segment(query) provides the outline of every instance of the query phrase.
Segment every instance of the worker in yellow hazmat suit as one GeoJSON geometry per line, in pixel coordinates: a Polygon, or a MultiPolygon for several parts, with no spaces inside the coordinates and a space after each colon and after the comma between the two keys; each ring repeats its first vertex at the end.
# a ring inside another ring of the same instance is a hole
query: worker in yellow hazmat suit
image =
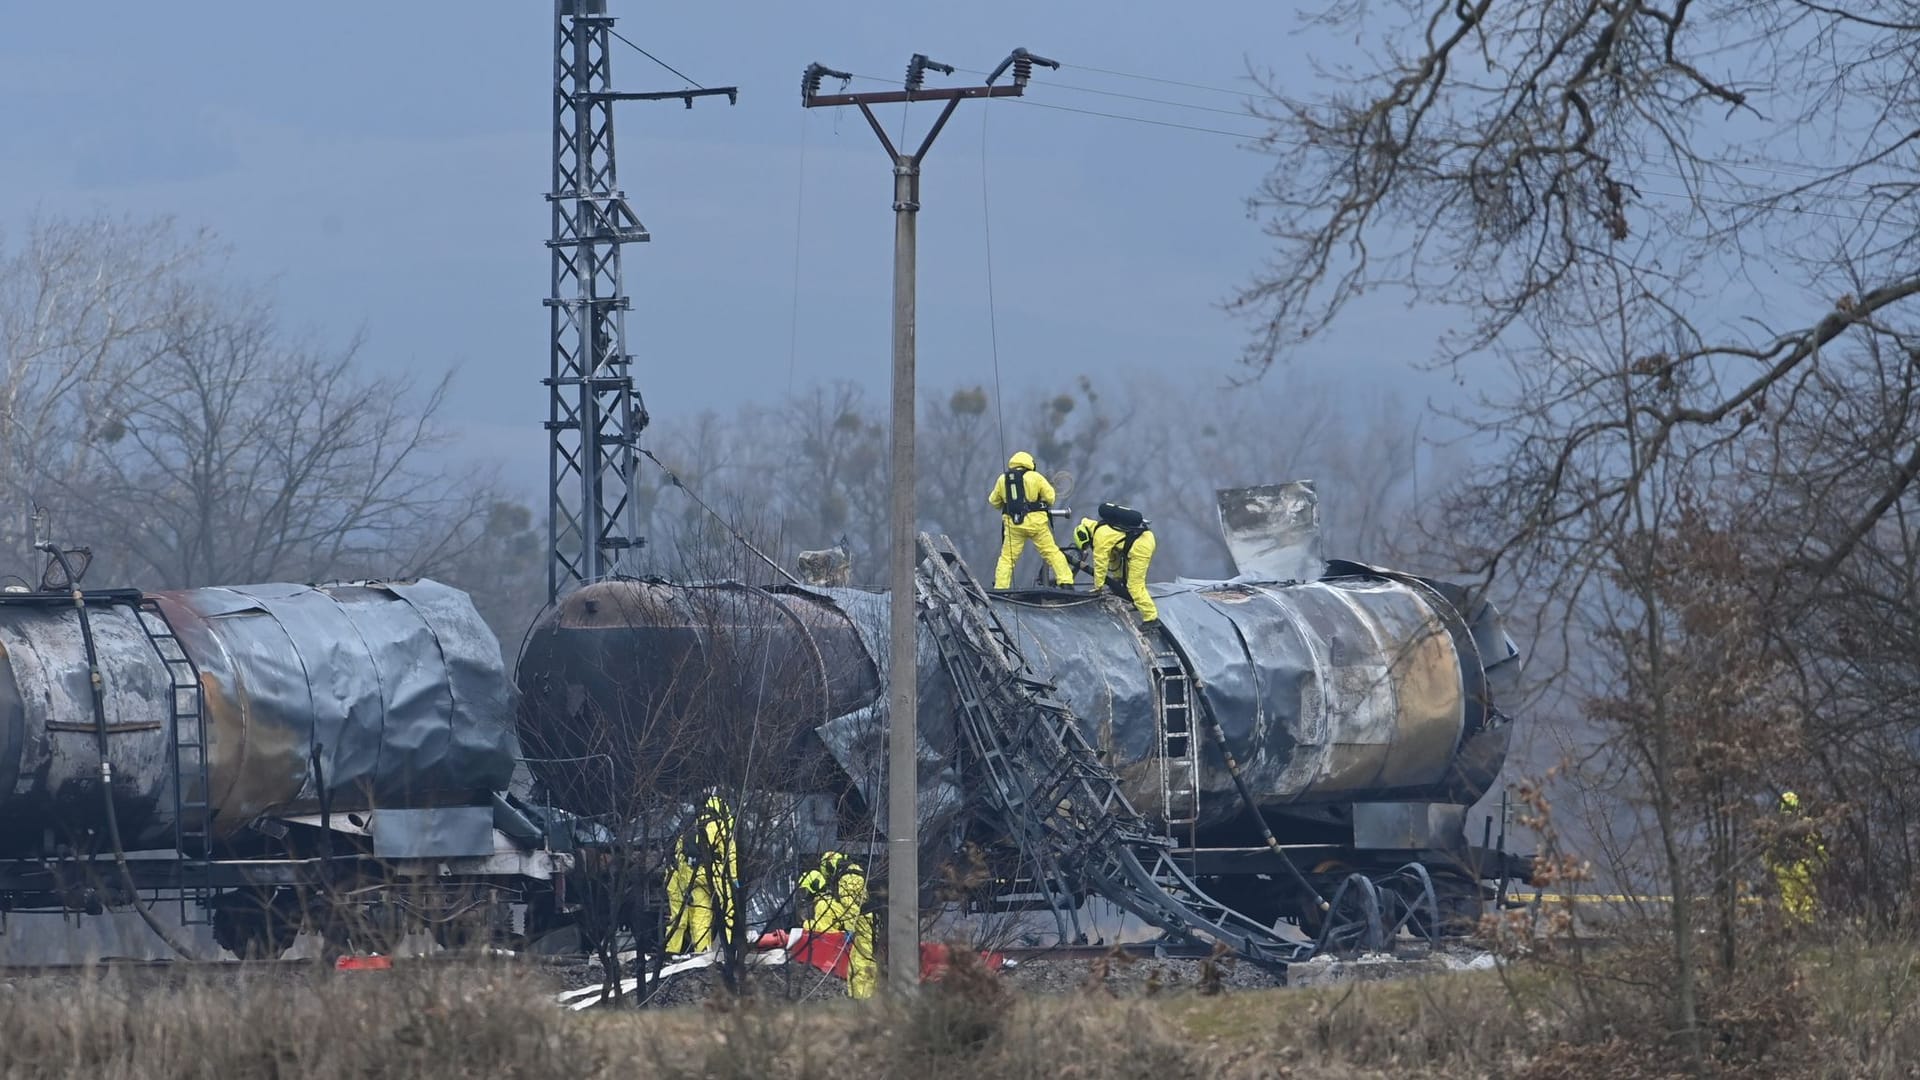
{"type": "Polygon", "coordinates": [[[819,933],[845,933],[849,950],[848,991],[850,998],[861,999],[872,997],[877,986],[878,968],[875,952],[875,917],[867,911],[868,891],[863,869],[842,852],[824,853],[818,867],[803,874],[799,880],[800,889],[813,903],[804,928],[819,933]]]}
{"type": "Polygon", "coordinates": [[[1132,600],[1144,623],[1154,623],[1157,619],[1157,607],[1147,590],[1147,572],[1156,547],[1154,535],[1144,522],[1137,526],[1128,527],[1084,517],[1074,531],[1074,543],[1084,559],[1090,554],[1094,593],[1108,587],[1132,600]]]}
{"type": "Polygon", "coordinates": [[[1035,470],[1035,461],[1029,453],[1021,451],[1010,456],[1006,470],[996,482],[987,501],[1001,512],[1003,521],[1003,547],[995,571],[995,589],[1011,588],[1015,566],[1027,543],[1031,542],[1053,574],[1057,585],[1070,588],[1073,580],[1072,571],[1052,532],[1050,512],[1056,497],[1055,489],[1044,475],[1035,470]]]}
{"type": "Polygon", "coordinates": [[[1817,866],[1825,857],[1825,849],[1817,834],[1804,819],[1804,811],[1796,793],[1788,790],[1780,796],[1779,811],[1789,820],[1780,840],[1768,856],[1768,864],[1780,893],[1782,908],[1790,922],[1804,925],[1811,922],[1817,905],[1814,881],[1817,866]]]}
{"type": "Polygon", "coordinates": [[[674,858],[667,877],[667,928],[666,951],[671,954],[701,953],[731,941],[735,920],[734,900],[738,882],[738,854],[734,839],[734,820],[729,805],[716,793],[710,793],[689,829],[676,840],[674,858]]]}

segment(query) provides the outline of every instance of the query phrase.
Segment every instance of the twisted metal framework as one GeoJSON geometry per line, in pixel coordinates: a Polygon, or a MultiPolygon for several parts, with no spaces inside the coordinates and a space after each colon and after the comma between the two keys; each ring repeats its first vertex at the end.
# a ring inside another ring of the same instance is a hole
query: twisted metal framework
{"type": "Polygon", "coordinates": [[[918,603],[957,692],[957,714],[987,799],[1033,872],[1033,886],[1054,914],[1063,943],[1081,937],[1076,910],[1083,894],[1099,895],[1174,938],[1210,938],[1261,966],[1280,967],[1313,954],[1314,945],[1296,941],[1208,896],[1174,860],[1171,841],[1155,833],[1090,747],[1069,705],[1028,666],[980,586],[947,538],[919,535],[923,560],[916,579],[918,603]]]}
{"type": "Polygon", "coordinates": [[[696,97],[724,94],[735,101],[734,87],[645,93],[612,91],[609,54],[613,18],[605,13],[606,0],[556,0],[552,187],[547,196],[551,209],[550,353],[549,392],[549,599],[574,585],[603,578],[619,569],[624,553],[642,544],[635,488],[638,437],[649,419],[631,376],[625,317],[630,305],[622,279],[622,246],[651,238],[617,185],[612,104],[621,100],[683,100],[689,108],[696,97]]]}

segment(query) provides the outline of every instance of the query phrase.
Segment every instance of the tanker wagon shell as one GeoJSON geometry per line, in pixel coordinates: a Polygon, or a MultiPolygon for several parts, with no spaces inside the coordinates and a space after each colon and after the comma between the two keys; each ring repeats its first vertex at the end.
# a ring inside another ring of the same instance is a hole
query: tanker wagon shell
{"type": "MultiPolygon", "coordinates": [[[[87,593],[87,612],[98,657],[113,800],[127,850],[172,848],[177,804],[208,806],[205,831],[224,848],[248,825],[267,817],[377,809],[486,805],[491,792],[506,790],[518,752],[498,643],[464,594],[430,580],[319,586],[273,584],[151,593],[124,590],[87,593]],[[162,657],[163,639],[170,631],[198,674],[206,743],[206,792],[200,798],[198,768],[175,769],[174,677],[162,657]],[[175,792],[176,771],[188,790],[175,792]]],[[[0,855],[16,857],[104,844],[105,812],[99,786],[101,749],[80,619],[68,594],[0,595],[0,855]]]]}
{"type": "MultiPolygon", "coordinates": [[[[1089,742],[1120,778],[1131,802],[1152,817],[1163,815],[1162,740],[1166,717],[1155,674],[1157,649],[1170,640],[1191,680],[1197,704],[1220,728],[1260,809],[1372,835],[1373,846],[1418,848],[1459,843],[1464,810],[1494,783],[1506,753],[1510,725],[1495,703],[1511,696],[1520,661],[1495,607],[1454,587],[1360,564],[1332,561],[1316,581],[1174,583],[1151,586],[1161,613],[1159,634],[1142,634],[1129,607],[1115,600],[1041,592],[988,595],[1029,665],[1071,705],[1089,742]],[[1403,843],[1379,833],[1385,825],[1402,834],[1403,843]]],[[[689,618],[683,608],[698,588],[614,580],[588,585],[563,600],[531,633],[520,667],[524,731],[557,758],[585,752],[569,741],[603,726],[653,731],[671,728],[678,687],[704,684],[714,638],[732,633],[779,645],[790,677],[777,680],[779,700],[747,704],[820,716],[819,741],[875,816],[884,818],[885,647],[891,597],[861,589],[795,586],[761,590],[732,585],[739,599],[725,620],[689,618]]],[[[951,689],[923,626],[918,667],[923,808],[952,805],[956,739],[951,689]]],[[[1247,808],[1203,727],[1193,735],[1200,749],[1197,830],[1243,827],[1247,808]]],[[[569,786],[564,765],[549,778],[556,790],[569,786]]],[[[656,751],[672,756],[679,740],[664,739],[656,751]]]]}
{"type": "MultiPolygon", "coordinates": [[[[1454,606],[1467,600],[1444,585],[1356,564],[1334,562],[1319,581],[1278,583],[1181,583],[1153,587],[1162,631],[1144,636],[1133,628],[1131,612],[1108,604],[993,599],[1027,661],[1071,703],[1087,737],[1121,779],[1134,805],[1155,814],[1163,810],[1162,741],[1168,720],[1155,675],[1157,644],[1170,642],[1192,684],[1195,704],[1219,729],[1256,803],[1270,813],[1369,803],[1409,808],[1470,805],[1493,784],[1506,754],[1509,730],[1495,693],[1518,671],[1518,654],[1491,605],[1480,603],[1471,622],[1454,606]]],[[[1190,807],[1199,830],[1229,823],[1247,811],[1203,721],[1192,735],[1200,747],[1199,796],[1190,807]]],[[[1437,820],[1419,826],[1423,841],[1458,825],[1437,820]]]]}

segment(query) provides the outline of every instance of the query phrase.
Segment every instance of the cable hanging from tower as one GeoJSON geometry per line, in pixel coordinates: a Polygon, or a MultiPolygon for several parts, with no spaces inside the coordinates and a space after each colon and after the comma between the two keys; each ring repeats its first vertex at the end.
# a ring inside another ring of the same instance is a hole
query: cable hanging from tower
{"type": "Polygon", "coordinates": [[[985,256],[985,279],[989,320],[989,329],[994,387],[993,397],[1001,456],[1006,456],[1011,452],[1007,439],[1004,418],[1003,394],[997,336],[997,315],[995,297],[989,190],[989,166],[987,150],[988,117],[992,99],[988,99],[981,111],[981,181],[983,216],[983,236],[985,256]]]}
{"type": "Polygon", "coordinates": [[[712,517],[737,541],[752,554],[764,562],[789,583],[795,585],[802,584],[798,578],[757,547],[727,518],[704,501],[670,468],[649,450],[642,447],[636,447],[637,452],[660,469],[670,485],[684,492],[695,504],[712,517]]]}

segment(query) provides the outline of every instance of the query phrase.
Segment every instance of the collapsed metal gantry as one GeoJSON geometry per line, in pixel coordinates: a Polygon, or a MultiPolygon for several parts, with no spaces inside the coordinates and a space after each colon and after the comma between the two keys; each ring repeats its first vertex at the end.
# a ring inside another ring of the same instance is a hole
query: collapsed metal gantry
{"type": "Polygon", "coordinates": [[[624,553],[642,545],[635,491],[638,438],[649,419],[632,377],[625,322],[630,303],[622,278],[621,252],[624,245],[651,239],[617,184],[612,107],[616,101],[681,100],[691,109],[695,98],[723,95],[737,101],[736,86],[653,92],[622,92],[611,89],[610,57],[613,17],[606,14],[606,0],[556,0],[552,186],[546,197],[551,207],[550,347],[549,398],[549,530],[548,593],[550,601],[571,586],[603,578],[618,569],[624,553]]]}

